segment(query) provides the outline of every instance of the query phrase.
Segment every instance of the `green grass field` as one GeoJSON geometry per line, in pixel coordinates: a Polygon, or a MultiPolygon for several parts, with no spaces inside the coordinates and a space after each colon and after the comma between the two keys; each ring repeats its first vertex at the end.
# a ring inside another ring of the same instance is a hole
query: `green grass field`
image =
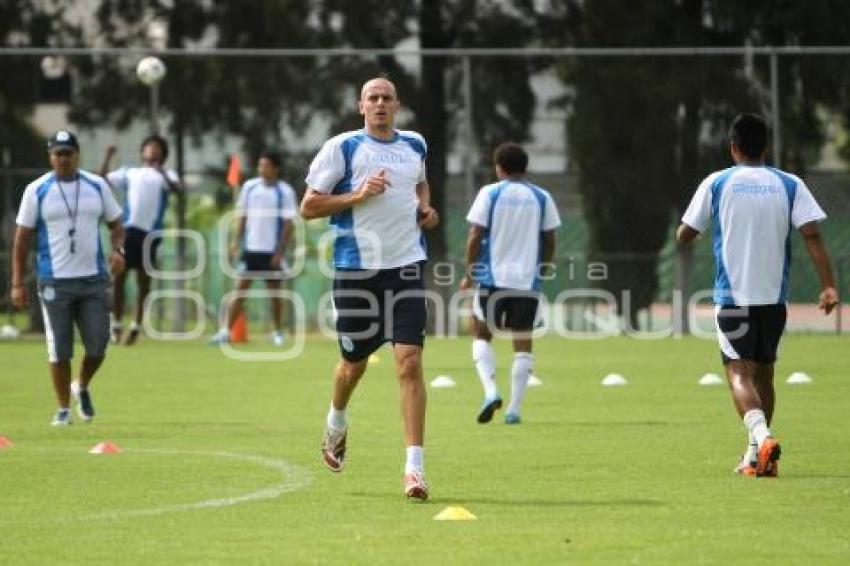
{"type": "MultiPolygon", "coordinates": [[[[57,429],[48,426],[54,408],[41,341],[0,343],[0,433],[16,444],[0,451],[0,564],[190,564],[233,563],[270,564],[562,564],[566,563],[719,564],[850,564],[850,440],[846,426],[850,394],[847,354],[850,339],[821,336],[787,336],[778,367],[778,409],[774,428],[784,447],[778,480],[741,478],[730,473],[746,439],[724,386],[700,387],[696,382],[705,371],[720,372],[715,342],[696,340],[643,341],[625,338],[583,342],[549,338],[537,343],[535,368],[544,385],[528,392],[522,426],[475,425],[481,391],[469,361],[469,340],[430,340],[426,349],[426,378],[448,373],[458,381],[457,388],[429,390],[426,467],[433,498],[425,504],[406,503],[400,492],[403,452],[391,352],[382,349],[352,401],[347,469],[337,476],[322,468],[318,452],[336,355],[335,343],[311,338],[304,355],[291,362],[236,363],[203,343],[164,343],[144,340],[134,348],[113,348],[92,390],[98,412],[96,422],[57,429]],[[449,505],[462,505],[477,516],[476,522],[433,521],[433,516],[449,505]],[[87,454],[88,448],[105,439],[117,442],[126,452],[115,456],[87,454]],[[602,388],[599,382],[607,372],[623,373],[631,383],[625,388],[602,388]],[[794,370],[808,371],[815,382],[791,387],[783,381],[794,370]]],[[[500,342],[500,385],[507,394],[508,347],[500,342]]]]}

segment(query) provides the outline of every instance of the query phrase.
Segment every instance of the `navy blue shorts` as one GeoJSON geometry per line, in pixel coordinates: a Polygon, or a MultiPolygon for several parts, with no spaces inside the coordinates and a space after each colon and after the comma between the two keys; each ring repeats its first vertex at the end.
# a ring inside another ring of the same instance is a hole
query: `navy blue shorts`
{"type": "Polygon", "coordinates": [[[746,306],[724,306],[716,309],[716,315],[718,334],[721,350],[721,359],[725,365],[734,360],[747,360],[762,364],[770,364],[776,362],[778,346],[786,325],[787,310],[785,304],[746,306]]]}
{"type": "Polygon", "coordinates": [[[157,260],[157,252],[158,248],[161,243],[161,238],[157,237],[152,238],[149,246],[147,256],[144,252],[144,243],[151,233],[129,225],[125,230],[125,239],[124,243],[125,253],[125,263],[126,269],[133,269],[144,270],[147,274],[150,271],[144,268],[146,264],[150,267],[155,268],[157,260]]]}
{"type": "Polygon", "coordinates": [[[478,286],[473,301],[473,313],[478,320],[486,322],[489,327],[501,330],[524,331],[532,331],[537,321],[539,305],[539,293],[535,291],[505,289],[483,286],[478,286]]]}
{"type": "Polygon", "coordinates": [[[423,346],[427,314],[423,277],[424,261],[399,268],[372,271],[371,275],[359,277],[367,272],[359,270],[339,270],[334,281],[334,304],[337,316],[336,325],[340,350],[343,359],[354,362],[364,360],[386,342],[423,346]]]}

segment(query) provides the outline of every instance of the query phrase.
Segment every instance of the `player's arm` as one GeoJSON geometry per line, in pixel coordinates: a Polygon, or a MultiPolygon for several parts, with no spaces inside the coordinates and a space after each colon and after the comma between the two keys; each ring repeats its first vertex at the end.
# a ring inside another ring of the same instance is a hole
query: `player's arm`
{"type": "Polygon", "coordinates": [[[113,158],[117,150],[115,145],[110,144],[106,148],[104,156],[99,172],[99,176],[105,179],[109,182],[107,178],[108,173],[110,170],[112,158],[113,158]]]}
{"type": "Polygon", "coordinates": [[[239,244],[242,240],[245,232],[246,218],[244,212],[237,210],[237,223],[234,237],[230,244],[230,252],[231,258],[235,258],[239,250],[239,244]]]}
{"type": "Polygon", "coordinates": [[[556,230],[542,231],[542,262],[541,271],[548,273],[552,265],[555,250],[556,238],[556,230]]]}
{"type": "Polygon", "coordinates": [[[817,222],[813,221],[803,225],[798,229],[804,240],[806,248],[814,264],[819,276],[822,290],[819,297],[819,309],[823,310],[825,314],[829,314],[838,303],[839,299],[833,272],[829,255],[819,229],[817,222]]]}
{"type": "Polygon", "coordinates": [[[12,264],[11,298],[14,305],[18,308],[23,308],[27,306],[28,299],[28,295],[25,282],[25,272],[26,259],[31,246],[35,229],[18,225],[15,234],[13,246],[12,264]]]}
{"type": "Polygon", "coordinates": [[[695,229],[687,224],[683,222],[677,229],[676,237],[679,244],[688,244],[699,236],[700,232],[695,229]]]}
{"type": "Polygon", "coordinates": [[[421,181],[416,186],[416,192],[419,203],[418,207],[419,213],[419,225],[424,228],[429,229],[433,228],[439,224],[439,216],[436,210],[431,206],[430,197],[430,188],[427,181],[421,181]]]}
{"type": "Polygon", "coordinates": [[[383,193],[391,185],[386,175],[386,170],[382,169],[378,172],[369,176],[363,184],[356,190],[340,194],[331,194],[309,187],[302,201],[300,209],[302,217],[307,220],[315,218],[326,217],[357,205],[383,193]]]}
{"type": "Polygon", "coordinates": [[[284,219],[280,238],[277,244],[272,260],[272,266],[275,268],[280,268],[284,257],[287,246],[290,240],[293,229],[293,223],[291,219],[284,219]]]}
{"type": "Polygon", "coordinates": [[[110,232],[110,239],[112,252],[110,254],[109,259],[111,271],[114,276],[124,271],[125,265],[125,254],[123,246],[125,237],[124,230],[120,217],[114,220],[105,222],[110,232]]]}
{"type": "Polygon", "coordinates": [[[486,229],[480,225],[472,223],[469,228],[466,246],[466,262],[465,273],[460,285],[460,290],[466,290],[472,288],[473,277],[473,273],[480,253],[481,245],[486,229]]]}

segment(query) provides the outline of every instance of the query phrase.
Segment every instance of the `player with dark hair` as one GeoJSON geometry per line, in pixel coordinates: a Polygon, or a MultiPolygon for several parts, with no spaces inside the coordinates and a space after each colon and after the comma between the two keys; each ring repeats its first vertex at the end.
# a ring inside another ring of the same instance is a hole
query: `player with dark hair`
{"type": "Polygon", "coordinates": [[[114,303],[112,316],[111,335],[113,343],[120,343],[123,332],[122,322],[125,303],[125,287],[127,271],[134,269],[137,274],[137,295],[134,319],[126,336],[125,343],[131,346],[138,339],[144,311],[144,302],[150,290],[151,279],[150,272],[157,265],[157,250],[162,240],[155,233],[162,229],[164,215],[167,208],[170,193],[180,190],[180,182],[175,171],[163,169],[168,155],[168,145],[165,139],[155,133],[144,138],[140,146],[141,166],[133,167],[125,166],[109,172],[110,162],[116,151],[116,146],[108,146],[100,173],[113,189],[124,195],[124,211],[123,220],[125,231],[126,271],[116,277],[114,284],[114,303]],[[145,240],[150,239],[145,256],[145,240]]]}
{"type": "Polygon", "coordinates": [[[117,276],[124,268],[123,232],[120,207],[103,179],[79,168],[79,146],[76,135],[61,129],[48,142],[51,170],[26,186],[19,210],[13,251],[11,299],[20,309],[27,305],[27,292],[24,281],[26,260],[33,237],[38,241],[36,262],[39,298],[44,320],[50,370],[58,406],[53,422],[54,427],[71,424],[70,397],[72,392],[78,403],[78,414],[83,421],[90,421],[96,413],[88,387],[104,359],[109,339],[109,313],[110,303],[109,272],[117,276]],[[74,326],[78,329],[85,351],[77,381],[72,381],[71,360],[73,356],[74,326]],[[101,249],[100,228],[101,219],[109,226],[112,250],[107,259],[101,249]]]}
{"type": "MultiPolygon", "coordinates": [[[[277,152],[268,150],[261,153],[256,164],[259,176],[246,181],[241,188],[237,201],[237,226],[235,238],[230,247],[230,256],[235,257],[241,250],[239,276],[236,289],[243,292],[250,287],[255,279],[264,279],[268,289],[274,293],[281,288],[281,280],[287,276],[286,252],[293,228],[293,220],[297,215],[297,205],[295,193],[292,187],[280,178],[281,158],[277,152]]],[[[213,338],[215,344],[229,341],[230,329],[242,311],[243,297],[235,297],[229,305],[225,323],[213,338]]],[[[284,341],[282,330],[283,322],[281,297],[272,295],[270,299],[274,326],[271,339],[276,346],[282,345],[284,341]]]]}
{"type": "Polygon", "coordinates": [[[712,226],[716,271],[714,295],[717,328],[722,360],[735,407],[748,431],[748,445],[736,472],[750,476],[777,476],[781,448],[771,429],[775,404],[774,369],[778,346],[786,324],[792,228],[799,230],[820,278],[819,308],[828,315],[839,302],[830,260],[817,224],[827,217],[800,177],[766,165],[768,130],[764,118],[755,114],[740,114],[734,121],[729,131],[730,151],[735,166],[710,174],[699,186],[678,228],[677,237],[680,243],[688,243],[712,226]]]}
{"type": "Polygon", "coordinates": [[[549,193],[526,179],[528,156],[522,147],[513,143],[505,143],[496,148],[493,159],[496,175],[499,181],[481,188],[467,216],[470,225],[466,249],[466,274],[460,285],[462,290],[475,289],[472,326],[475,337],[472,346],[472,358],[484,390],[484,400],[476,421],[482,424],[490,422],[496,410],[503,405],[495,382],[496,360],[491,344],[493,328],[512,331],[514,358],[511,373],[511,400],[505,415],[505,424],[521,424],[521,407],[533,363],[532,332],[538,314],[540,277],[554,256],[556,229],[561,225],[555,202],[549,193]]]}

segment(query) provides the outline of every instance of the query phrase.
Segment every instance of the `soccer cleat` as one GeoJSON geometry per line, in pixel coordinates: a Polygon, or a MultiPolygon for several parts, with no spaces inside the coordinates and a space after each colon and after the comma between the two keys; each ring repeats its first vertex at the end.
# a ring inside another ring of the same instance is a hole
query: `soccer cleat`
{"type": "Polygon", "coordinates": [[[776,470],[776,463],[779,459],[781,454],[781,447],[777,440],[772,436],[768,436],[759,448],[758,455],[758,461],[756,467],[756,476],[769,476],[769,471],[773,471],[775,476],[776,470]]]}
{"type": "Polygon", "coordinates": [[[279,347],[283,346],[284,342],[284,334],[278,331],[276,331],[272,333],[272,341],[274,345],[275,346],[279,347]]]}
{"type": "Polygon", "coordinates": [[[496,410],[501,408],[503,404],[502,399],[497,396],[492,398],[485,398],[477,418],[477,422],[480,424],[485,424],[491,421],[496,410]]]}
{"type": "Polygon", "coordinates": [[[128,346],[134,345],[139,338],[140,330],[138,326],[134,325],[130,327],[125,340],[124,344],[128,346]]]}
{"type": "Polygon", "coordinates": [[[406,473],[404,477],[404,494],[409,499],[415,499],[421,501],[425,501],[428,497],[428,487],[424,479],[423,474],[415,472],[410,473],[406,473]]]}
{"type": "Polygon", "coordinates": [[[87,390],[80,390],[78,382],[74,381],[71,385],[71,391],[77,402],[77,415],[85,422],[90,422],[95,415],[95,412],[89,391],[87,390]]]}
{"type": "Polygon", "coordinates": [[[340,430],[331,428],[327,428],[325,434],[325,438],[322,445],[322,455],[325,463],[332,472],[341,472],[344,465],[346,447],[347,429],[340,430]]]}
{"type": "Polygon", "coordinates": [[[57,410],[57,411],[51,423],[51,426],[66,426],[71,424],[71,412],[69,408],[61,408],[57,410]]]}
{"type": "Polygon", "coordinates": [[[752,477],[756,477],[756,464],[757,463],[743,460],[735,467],[734,471],[735,473],[743,476],[752,477]]]}
{"type": "Polygon", "coordinates": [[[211,345],[218,345],[225,344],[229,343],[229,332],[220,330],[210,338],[209,343],[211,345]]]}
{"type": "Polygon", "coordinates": [[[519,414],[513,413],[506,413],[504,419],[505,424],[510,425],[514,425],[521,424],[522,420],[519,414]]]}
{"type": "Polygon", "coordinates": [[[121,344],[123,329],[119,326],[113,326],[110,331],[110,342],[113,344],[121,344]]]}

